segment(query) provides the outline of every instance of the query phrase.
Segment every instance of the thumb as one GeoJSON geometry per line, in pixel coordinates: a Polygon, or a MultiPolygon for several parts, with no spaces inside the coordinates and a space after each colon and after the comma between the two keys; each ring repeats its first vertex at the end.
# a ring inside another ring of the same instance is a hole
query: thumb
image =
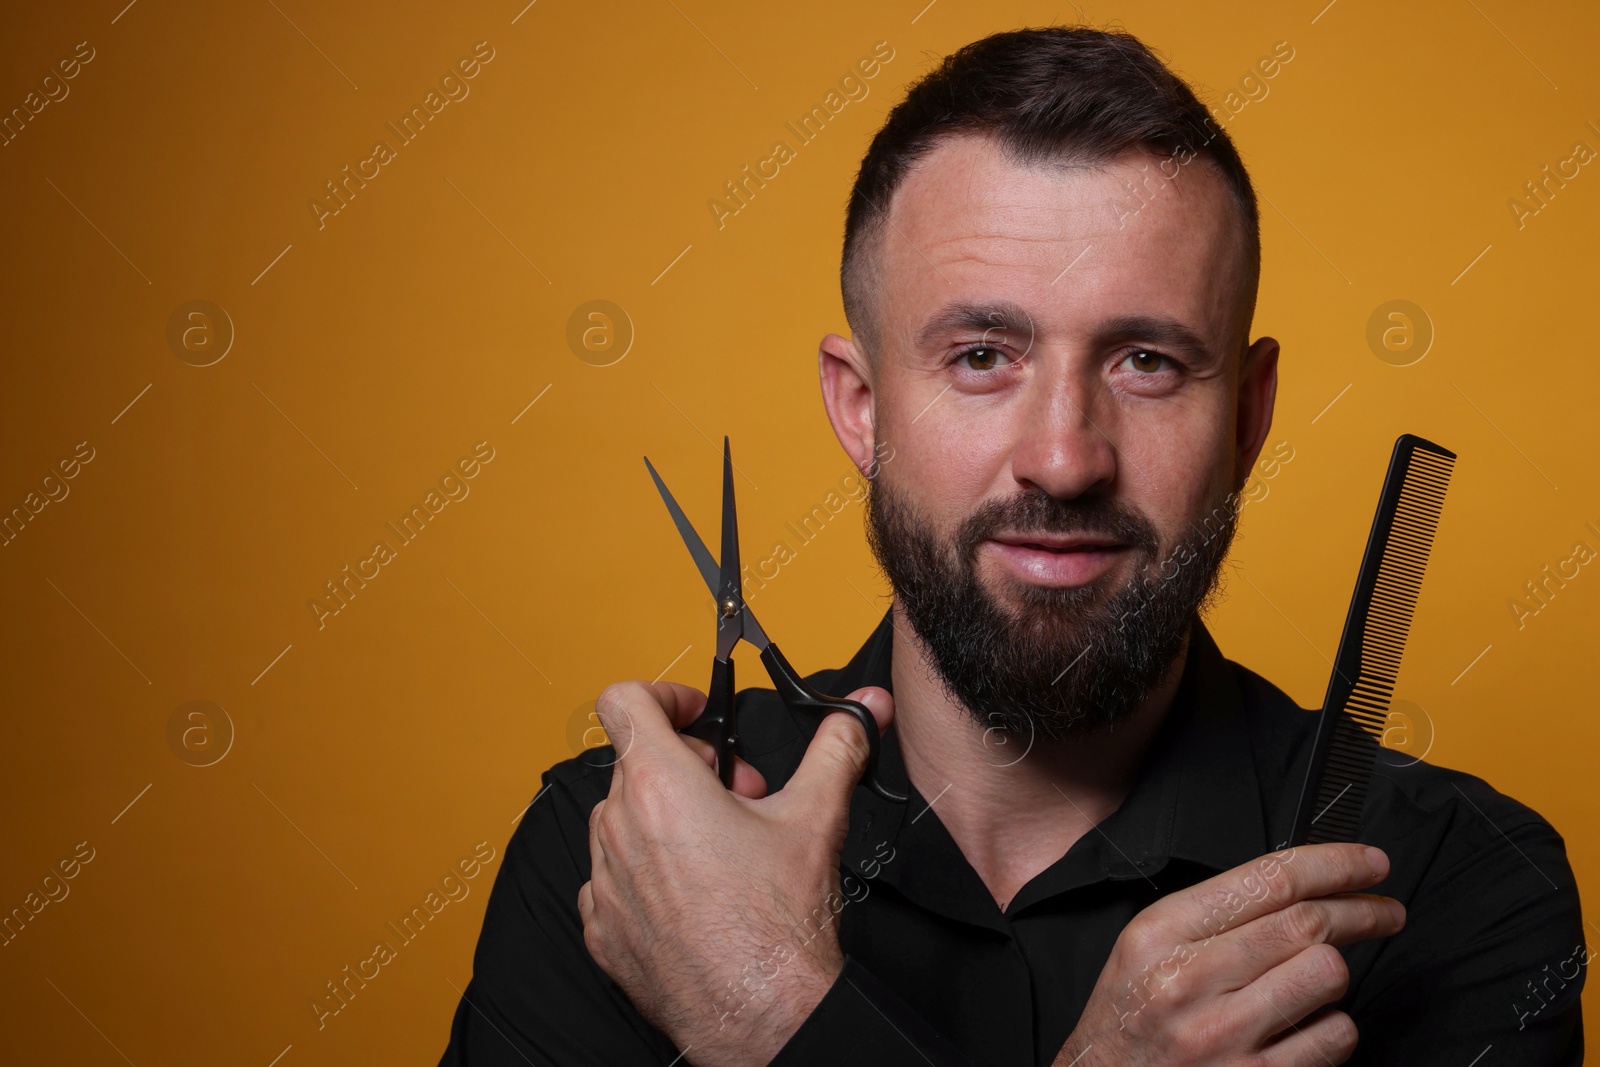
{"type": "Polygon", "coordinates": [[[872,714],[877,723],[879,734],[883,734],[894,718],[894,698],[885,688],[870,686],[855,690],[846,698],[864,704],[872,714]]]}
{"type": "MultiPolygon", "coordinates": [[[[813,737],[799,766],[782,792],[795,797],[809,811],[847,812],[851,793],[863,774],[871,753],[868,739],[859,720],[847,712],[833,712],[826,716],[813,737]]],[[[854,692],[847,698],[864,704],[872,714],[880,735],[893,717],[893,698],[887,691],[878,687],[867,687],[854,692]]]]}

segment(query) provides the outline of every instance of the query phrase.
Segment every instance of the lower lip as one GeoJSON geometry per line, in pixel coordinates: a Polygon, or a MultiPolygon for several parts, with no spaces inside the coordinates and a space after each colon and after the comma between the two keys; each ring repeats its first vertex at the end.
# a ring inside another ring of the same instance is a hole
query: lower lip
{"type": "Polygon", "coordinates": [[[990,541],[986,543],[1013,573],[1032,584],[1065,588],[1087,585],[1110,569],[1126,550],[1122,547],[1099,547],[1057,551],[990,541]]]}

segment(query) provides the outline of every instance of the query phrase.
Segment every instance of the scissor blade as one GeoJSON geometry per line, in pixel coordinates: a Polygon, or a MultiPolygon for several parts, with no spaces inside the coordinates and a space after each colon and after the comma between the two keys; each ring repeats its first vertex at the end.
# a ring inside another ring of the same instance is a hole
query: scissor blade
{"type": "MultiPolygon", "coordinates": [[[[709,591],[715,599],[719,597],[722,579],[721,569],[673,496],[648,459],[644,457],[645,464],[665,504],[709,591]]],[[[770,641],[747,604],[743,604],[741,596],[744,637],[759,650],[765,651],[770,641]]]]}
{"type": "Polygon", "coordinates": [[[648,458],[644,457],[645,464],[683,540],[712,595],[717,597],[721,578],[719,566],[675,499],[658,474],[648,458]]]}
{"type": "Polygon", "coordinates": [[[725,659],[731,655],[743,633],[743,603],[741,583],[736,511],[729,439],[724,435],[724,458],[721,535],[721,558],[719,588],[717,593],[718,627],[718,656],[725,659]]]}
{"type": "Polygon", "coordinates": [[[724,457],[721,544],[721,597],[734,599],[742,608],[742,592],[740,578],[740,563],[733,475],[729,438],[724,436],[724,457]]]}
{"type": "Polygon", "coordinates": [[[733,507],[733,453],[728,452],[728,438],[722,437],[722,568],[718,568],[717,595],[717,656],[720,660],[732,655],[744,632],[744,593],[739,587],[739,512],[733,507]]]}

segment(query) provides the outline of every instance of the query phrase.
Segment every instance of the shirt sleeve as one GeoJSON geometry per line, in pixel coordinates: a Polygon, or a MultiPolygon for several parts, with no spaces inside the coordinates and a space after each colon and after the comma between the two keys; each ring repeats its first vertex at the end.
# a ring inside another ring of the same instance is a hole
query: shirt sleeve
{"type": "Polygon", "coordinates": [[[577,903],[578,890],[589,879],[588,814],[605,793],[610,771],[590,768],[588,775],[570,783],[567,775],[546,771],[541,789],[512,835],[491,891],[473,961],[473,975],[457,1006],[440,1067],[626,1067],[673,1063],[680,1051],[645,1019],[588,953],[577,903]]]}
{"type": "Polygon", "coordinates": [[[823,1063],[838,1067],[974,1067],[972,1062],[860,962],[847,954],[841,973],[819,1003],[767,1067],[808,1067],[823,1063]]]}
{"type": "Polygon", "coordinates": [[[1515,813],[1487,787],[1476,782],[1477,811],[1465,810],[1461,818],[1475,824],[1464,854],[1424,880],[1407,906],[1407,928],[1390,940],[1373,973],[1349,1011],[1361,1034],[1350,1067],[1385,1067],[1421,1064],[1517,1064],[1521,1067],[1579,1067],[1584,1059],[1580,996],[1589,959],[1577,888],[1560,835],[1543,818],[1517,804],[1515,813]]]}
{"type": "MultiPolygon", "coordinates": [[[[639,1014],[623,992],[593,960],[585,945],[576,894],[589,876],[588,815],[609,784],[603,768],[573,783],[564,775],[546,771],[541,790],[513,833],[491,891],[473,961],[474,972],[457,1005],[440,1067],[659,1067],[677,1060],[681,1051],[639,1014]]],[[[974,1067],[965,1057],[859,961],[847,956],[841,975],[771,1063],[771,1067],[915,1065],[919,1067],[974,1067]]]]}

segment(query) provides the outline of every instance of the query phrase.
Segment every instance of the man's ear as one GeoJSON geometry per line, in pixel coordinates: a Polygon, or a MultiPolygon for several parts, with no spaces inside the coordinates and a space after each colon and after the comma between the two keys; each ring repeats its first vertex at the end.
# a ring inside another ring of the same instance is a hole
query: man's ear
{"type": "Polygon", "coordinates": [[[830,332],[819,344],[819,376],[826,412],[839,441],[858,469],[870,477],[876,473],[874,450],[876,439],[873,398],[873,370],[865,355],[854,340],[830,332]]]}
{"type": "Polygon", "coordinates": [[[1247,479],[1265,443],[1273,417],[1277,384],[1278,341],[1270,337],[1261,337],[1242,354],[1236,417],[1236,446],[1239,480],[1241,484],[1247,479]]]}

